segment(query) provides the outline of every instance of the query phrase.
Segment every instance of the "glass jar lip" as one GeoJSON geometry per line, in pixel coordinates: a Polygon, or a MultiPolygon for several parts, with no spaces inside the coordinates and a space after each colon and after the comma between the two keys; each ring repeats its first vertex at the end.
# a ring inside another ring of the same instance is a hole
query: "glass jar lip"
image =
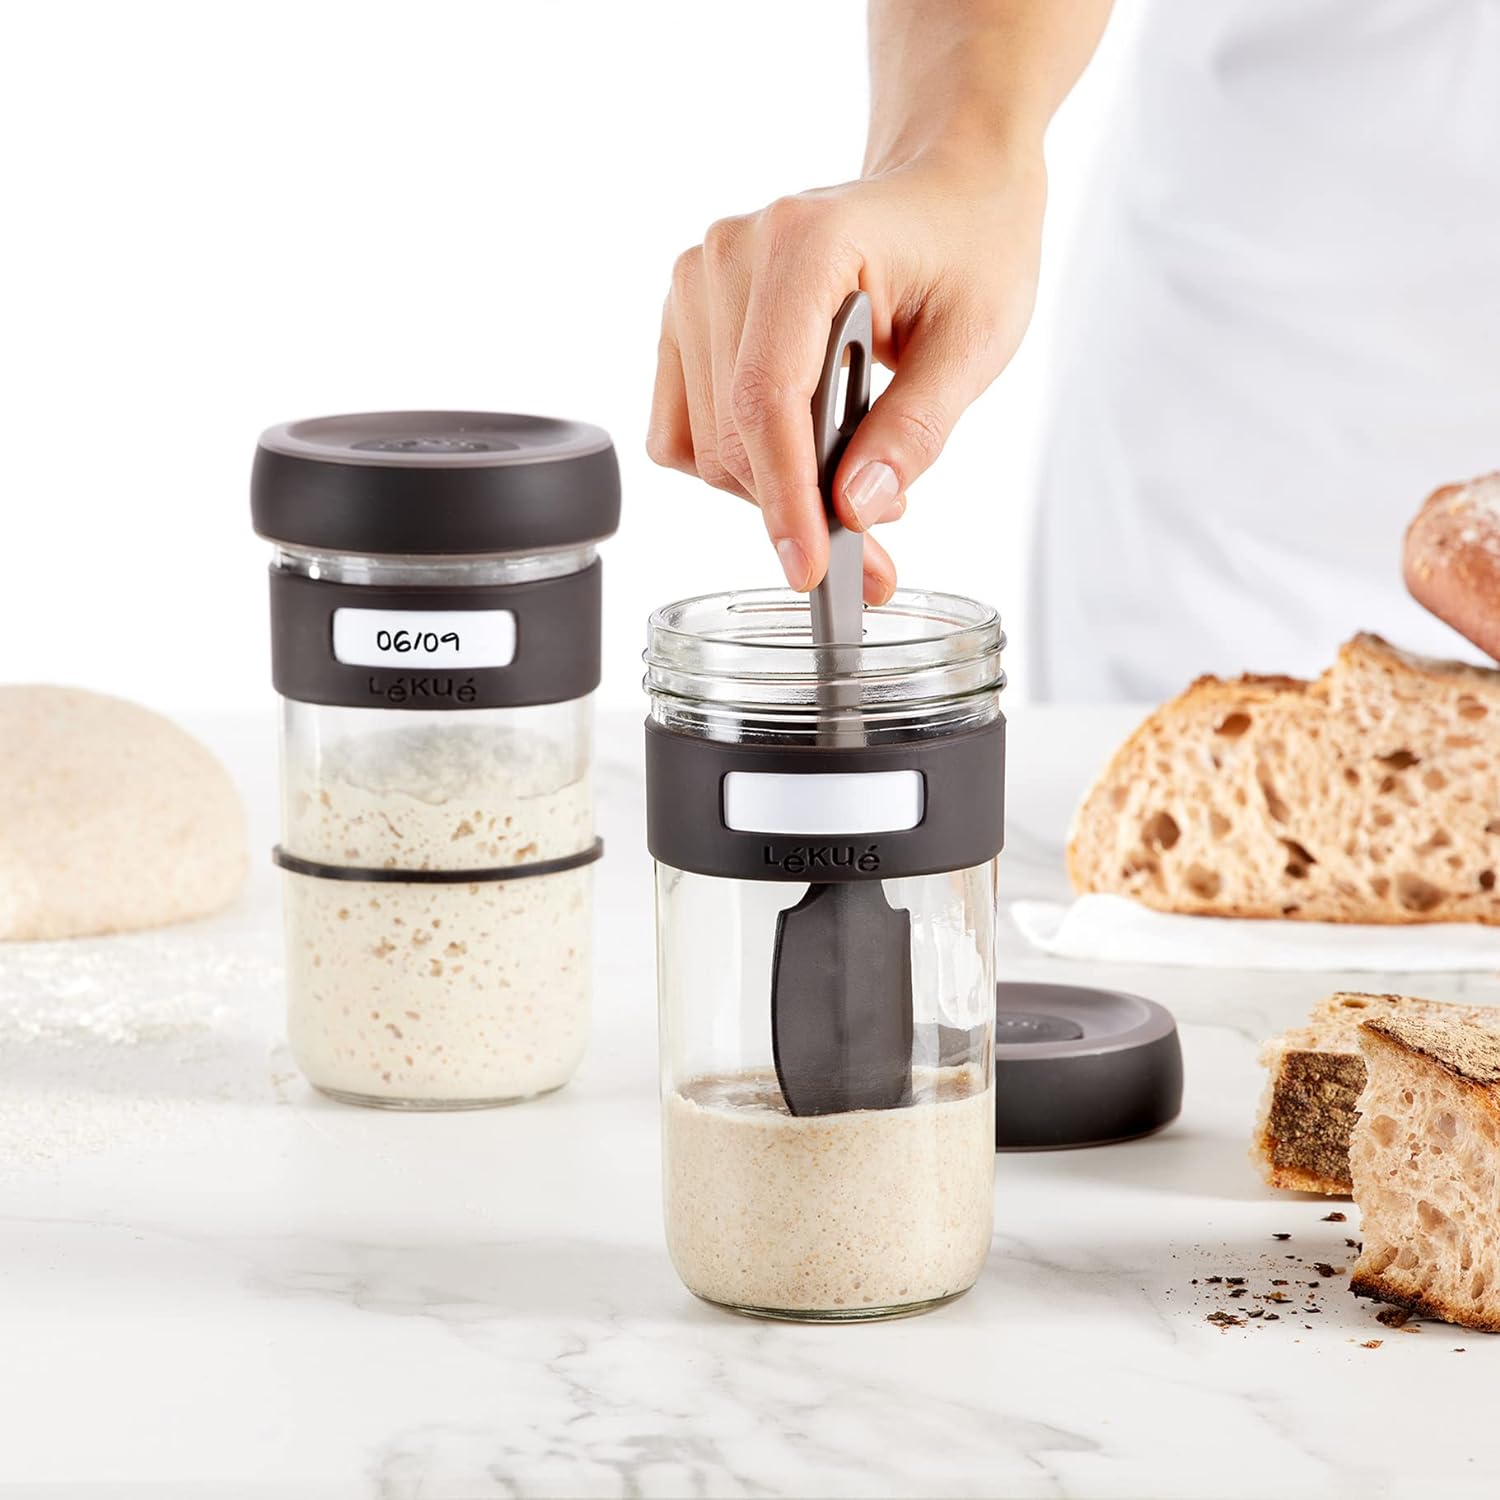
{"type": "Polygon", "coordinates": [[[273,547],[272,569],[332,582],[391,586],[406,585],[446,589],[527,583],[579,573],[595,563],[598,553],[594,543],[503,553],[479,554],[382,554],[346,551],[276,542],[273,547]]]}
{"type": "MultiPolygon", "coordinates": [[[[799,675],[816,669],[817,648],[810,638],[810,596],[790,590],[767,588],[701,594],[661,606],[650,614],[648,647],[643,656],[648,666],[670,664],[657,648],[672,645],[736,648],[769,654],[762,668],[777,676],[783,668],[799,675]],[[797,635],[779,639],[749,623],[755,614],[763,618],[779,615],[798,620],[797,635]],[[742,632],[725,623],[710,629],[712,611],[718,620],[742,611],[747,617],[747,629],[742,632]]],[[[945,665],[997,651],[1005,644],[1001,616],[994,607],[961,595],[938,591],[898,589],[885,604],[865,607],[866,634],[859,649],[871,669],[880,670],[878,658],[885,652],[899,652],[907,669],[918,664],[923,646],[933,648],[945,665]],[[883,636],[871,632],[870,621],[896,624],[898,633],[883,636]],[[897,622],[920,620],[934,627],[923,631],[903,631],[897,622]]],[[[695,669],[713,675],[705,662],[695,669]]]]}
{"type": "Polygon", "coordinates": [[[381,552],[368,549],[333,547],[272,541],[273,562],[290,564],[322,563],[331,559],[388,566],[406,566],[414,568],[448,567],[455,570],[473,564],[485,564],[494,562],[523,563],[560,558],[586,557],[592,559],[598,555],[598,545],[594,541],[481,552],[421,553],[409,552],[381,552]]]}
{"type": "Polygon", "coordinates": [[[866,610],[864,638],[858,645],[820,646],[812,643],[810,597],[781,588],[701,595],[664,606],[652,614],[650,639],[644,658],[653,720],[690,732],[728,738],[819,736],[833,724],[857,731],[868,742],[941,732],[984,722],[995,714],[1006,677],[1000,660],[1005,639],[997,610],[963,596],[909,589],[898,591],[887,604],[866,610]]]}

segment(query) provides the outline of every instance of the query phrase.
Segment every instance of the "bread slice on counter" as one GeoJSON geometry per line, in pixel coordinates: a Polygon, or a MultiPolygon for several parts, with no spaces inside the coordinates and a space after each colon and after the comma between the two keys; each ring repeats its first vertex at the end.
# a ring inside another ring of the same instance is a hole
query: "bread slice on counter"
{"type": "Polygon", "coordinates": [[[1252,1142],[1251,1156],[1268,1184],[1279,1189],[1341,1196],[1350,1194],[1349,1144],[1356,1117],[1356,1104],[1366,1081],[1366,1066],[1358,1041],[1362,1023],[1377,1016],[1399,1014],[1460,1021],[1500,1030],[1500,1010],[1466,1006],[1402,995],[1337,992],[1316,1007],[1305,1024],[1267,1042],[1261,1060],[1268,1071],[1252,1142]]]}
{"type": "Polygon", "coordinates": [[[1431,1317],[1486,1331],[1500,1331],[1500,1035],[1466,1023],[1398,1013],[1375,1017],[1362,1026],[1359,1040],[1369,1072],[1349,1150],[1355,1197],[1362,1214],[1363,1249],[1350,1275],[1352,1291],[1431,1317]]]}
{"type": "Polygon", "coordinates": [[[1203,678],[1148,718],[1118,750],[1076,814],[1068,850],[1068,868],[1076,890],[1121,893],[1159,910],[1223,916],[1373,923],[1500,922],[1500,671],[1409,656],[1374,635],[1361,634],[1342,647],[1335,665],[1313,682],[1285,677],[1203,678]]]}
{"type": "Polygon", "coordinates": [[[1500,473],[1491,473],[1464,484],[1445,485],[1430,496],[1409,527],[1404,540],[1403,573],[1409,591],[1417,601],[1492,657],[1500,658],[1500,473]]]}

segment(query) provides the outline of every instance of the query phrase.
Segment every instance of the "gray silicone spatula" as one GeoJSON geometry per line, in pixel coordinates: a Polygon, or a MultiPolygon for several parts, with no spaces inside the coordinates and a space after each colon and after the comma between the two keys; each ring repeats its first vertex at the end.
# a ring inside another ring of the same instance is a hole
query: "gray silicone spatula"
{"type": "MultiPolygon", "coordinates": [[[[790,1114],[800,1116],[896,1107],[910,1096],[913,1023],[909,913],[891,908],[878,878],[812,885],[799,903],[778,915],[771,988],[773,1051],[778,1080],[790,1114]]],[[[821,487],[830,535],[829,570],[809,601],[820,676],[819,710],[828,727],[819,738],[830,745],[856,747],[865,743],[858,691],[850,679],[858,667],[863,636],[863,539],[837,522],[832,501],[834,475],[850,436],[868,410],[873,336],[868,295],[858,291],[845,300],[834,321],[812,412],[821,487]],[[847,351],[849,371],[843,417],[837,414],[840,372],[847,351]]]]}

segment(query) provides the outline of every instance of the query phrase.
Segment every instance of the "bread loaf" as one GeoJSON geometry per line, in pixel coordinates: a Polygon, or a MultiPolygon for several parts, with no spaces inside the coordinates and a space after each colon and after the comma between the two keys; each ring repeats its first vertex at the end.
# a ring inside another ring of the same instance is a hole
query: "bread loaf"
{"type": "Polygon", "coordinates": [[[1407,531],[1402,558],[1406,586],[1415,599],[1492,657],[1500,658],[1500,472],[1460,485],[1444,486],[1429,497],[1407,531]]]}
{"type": "Polygon", "coordinates": [[[1317,1005],[1306,1024],[1269,1041],[1260,1059],[1268,1071],[1252,1143],[1252,1157],[1268,1184],[1280,1189],[1336,1195],[1350,1194],[1349,1144],[1356,1117],[1356,1104],[1368,1076],[1358,1040],[1362,1022],[1382,1014],[1420,1015],[1500,1028],[1500,1009],[1469,1007],[1402,995],[1339,992],[1317,1005]]]}
{"type": "Polygon", "coordinates": [[[1202,678],[1147,719],[1118,750],[1076,814],[1068,850],[1069,872],[1076,890],[1118,892],[1161,910],[1226,916],[1378,923],[1455,921],[1500,923],[1500,777],[1500,671],[1409,656],[1373,635],[1359,635],[1342,647],[1335,665],[1314,682],[1284,677],[1202,678]]]}
{"type": "Polygon", "coordinates": [[[1350,1149],[1354,1196],[1362,1215],[1363,1249],[1351,1273],[1351,1290],[1432,1317],[1486,1331],[1500,1331],[1500,1074],[1500,1036],[1473,1025],[1413,1015],[1393,1014],[1370,1019],[1361,1029],[1360,1042],[1368,1071],[1350,1149]]]}

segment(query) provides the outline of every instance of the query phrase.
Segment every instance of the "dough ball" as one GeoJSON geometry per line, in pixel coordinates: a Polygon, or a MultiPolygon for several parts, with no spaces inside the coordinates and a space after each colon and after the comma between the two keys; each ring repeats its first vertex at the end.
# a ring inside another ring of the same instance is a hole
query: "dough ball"
{"type": "Polygon", "coordinates": [[[0,939],[35,940],[92,935],[155,927],[205,915],[223,909],[240,890],[247,864],[244,810],[228,774],[209,751],[168,720],[132,702],[77,689],[39,686],[0,686],[0,939]]]}

